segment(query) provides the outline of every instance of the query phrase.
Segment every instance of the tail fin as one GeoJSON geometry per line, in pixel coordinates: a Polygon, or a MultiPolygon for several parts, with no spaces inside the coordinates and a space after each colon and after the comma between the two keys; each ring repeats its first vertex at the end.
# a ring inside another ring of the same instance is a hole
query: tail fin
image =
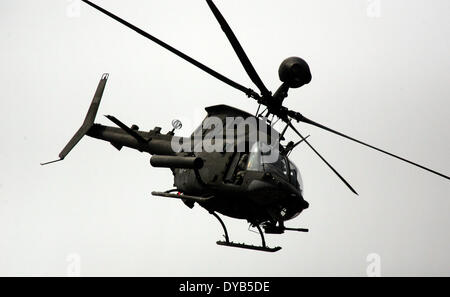
{"type": "Polygon", "coordinates": [[[45,163],[41,163],[41,165],[45,165],[63,160],[74,147],[82,138],[89,130],[93,125],[100,103],[105,87],[109,74],[105,73],[102,77],[99,83],[93,99],[90,106],[84,121],[82,125],[72,138],[59,154],[59,159],[45,163]]]}

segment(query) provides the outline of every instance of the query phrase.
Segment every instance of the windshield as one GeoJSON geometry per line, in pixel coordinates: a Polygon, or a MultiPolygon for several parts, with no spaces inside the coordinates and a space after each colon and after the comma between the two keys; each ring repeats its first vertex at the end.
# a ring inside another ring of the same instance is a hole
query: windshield
{"type": "Polygon", "coordinates": [[[295,164],[287,159],[286,157],[280,154],[276,154],[277,158],[273,158],[274,154],[273,156],[266,146],[264,150],[265,153],[262,152],[263,145],[268,146],[264,144],[256,142],[252,147],[249,154],[247,166],[247,170],[252,171],[261,171],[274,173],[284,178],[297,188],[299,188],[303,193],[303,182],[299,171],[295,164]]]}
{"type": "Polygon", "coordinates": [[[303,194],[303,181],[300,173],[298,169],[295,164],[291,161],[289,161],[290,175],[290,182],[294,185],[299,188],[302,194],[303,194]]]}

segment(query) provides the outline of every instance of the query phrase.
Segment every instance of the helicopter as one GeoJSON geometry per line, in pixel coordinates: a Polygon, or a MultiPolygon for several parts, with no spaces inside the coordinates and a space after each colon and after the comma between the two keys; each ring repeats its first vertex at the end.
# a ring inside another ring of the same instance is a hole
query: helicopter
{"type": "Polygon", "coordinates": [[[218,220],[224,230],[224,240],[217,241],[217,245],[270,252],[280,251],[281,247],[269,247],[266,243],[264,234],[281,234],[287,231],[308,232],[308,229],[286,227],[285,222],[296,217],[309,207],[309,203],[304,199],[302,178],[299,169],[289,157],[290,153],[302,143],[306,144],[354,194],[359,195],[350,184],[323,156],[294,125],[295,121],[308,124],[342,137],[412,165],[449,180],[449,176],[354,138],[310,119],[298,112],[287,108],[283,104],[290,89],[297,89],[312,82],[312,74],[306,61],[298,57],[289,57],[282,62],[278,70],[281,85],[274,93],[270,92],[262,81],[226,20],[212,0],[205,0],[220,25],[246,72],[259,91],[259,93],[228,78],[114,14],[88,0],[81,0],[88,5],[169,51],[226,84],[242,92],[248,97],[257,101],[258,107],[256,113],[252,114],[227,105],[217,105],[204,108],[207,114],[201,125],[188,137],[175,136],[175,131],[182,127],[182,123],[177,120],[172,121],[173,130],[163,134],[159,126],[149,131],[141,131],[137,125],[128,126],[112,115],[105,115],[116,127],[102,125],[95,122],[96,116],[109,75],[103,73],[83,123],[79,129],[59,154],[59,159],[41,164],[42,165],[62,161],[85,135],[108,142],[120,151],[124,147],[151,154],[150,163],[153,167],[170,169],[174,177],[174,188],[164,191],[152,191],[153,196],[182,200],[187,207],[192,208],[197,204],[206,210],[218,220]],[[218,213],[233,218],[246,220],[251,226],[257,229],[261,237],[261,245],[253,245],[231,241],[226,226],[218,213]],[[296,141],[292,140],[283,145],[288,128],[299,137],[296,141]],[[285,125],[280,133],[273,127],[279,120],[285,125]]]}

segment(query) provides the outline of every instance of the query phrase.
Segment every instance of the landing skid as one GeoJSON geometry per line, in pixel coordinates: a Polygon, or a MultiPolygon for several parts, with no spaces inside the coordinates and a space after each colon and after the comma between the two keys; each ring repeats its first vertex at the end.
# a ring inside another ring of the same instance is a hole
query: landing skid
{"type": "Polygon", "coordinates": [[[220,241],[215,242],[219,245],[231,247],[241,248],[255,250],[269,252],[276,252],[282,249],[280,248],[282,247],[269,248],[271,247],[258,246],[250,245],[242,243],[238,243],[221,241],[220,241]]]}
{"type": "Polygon", "coordinates": [[[264,235],[259,225],[255,225],[255,226],[258,230],[261,237],[262,242],[261,246],[250,245],[243,243],[236,243],[229,240],[228,232],[224,223],[220,217],[214,212],[210,212],[220,223],[222,226],[224,231],[224,235],[225,241],[218,241],[216,242],[218,245],[232,247],[247,249],[254,250],[269,252],[275,252],[281,250],[281,247],[277,247],[271,248],[267,246],[266,245],[264,235]]]}

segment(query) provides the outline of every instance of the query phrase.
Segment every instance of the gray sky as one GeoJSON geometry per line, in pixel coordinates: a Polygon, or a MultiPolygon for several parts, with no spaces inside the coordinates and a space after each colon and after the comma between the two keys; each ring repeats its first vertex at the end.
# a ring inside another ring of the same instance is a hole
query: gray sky
{"type": "MultiPolygon", "coordinates": [[[[310,234],[267,235],[268,245],[284,247],[279,253],[271,254],[215,246],[215,241],[221,238],[222,230],[217,221],[198,205],[191,211],[180,202],[150,197],[151,190],[167,190],[173,183],[170,171],[150,167],[148,155],[125,149],[119,152],[109,144],[85,137],[64,162],[42,168],[38,162],[54,159],[81,124],[102,73],[111,73],[96,122],[110,125],[101,114],[113,114],[129,125],[138,124],[144,131],[160,125],[167,132],[173,118],[181,119],[185,125],[179,134],[188,135],[205,114],[202,110],[205,106],[224,103],[252,112],[256,110],[256,104],[237,91],[212,78],[128,29],[83,4],[79,15],[68,7],[71,1],[7,1],[0,1],[0,80],[2,91],[0,106],[2,134],[0,184],[0,275],[66,275],[71,255],[79,255],[82,275],[209,276],[251,276],[366,275],[367,255],[374,252],[381,256],[381,275],[450,275],[449,235],[450,183],[444,179],[311,127],[299,125],[304,134],[312,134],[310,140],[351,183],[361,195],[357,198],[303,145],[290,156],[302,172],[305,185],[305,198],[312,205],[300,217],[288,222],[288,226],[310,228],[310,234]]],[[[279,64],[284,58],[295,55],[307,59],[313,74],[312,84],[291,92],[286,104],[315,120],[447,174],[450,170],[449,108],[450,88],[450,25],[448,21],[450,2],[445,0],[256,1],[216,0],[216,4],[229,22],[266,85],[273,90],[280,84],[277,73],[279,64]]],[[[242,84],[254,88],[204,1],[96,1],[101,5],[242,84]]],[[[259,235],[247,231],[247,222],[225,218],[233,241],[259,243],[259,235]]]]}

